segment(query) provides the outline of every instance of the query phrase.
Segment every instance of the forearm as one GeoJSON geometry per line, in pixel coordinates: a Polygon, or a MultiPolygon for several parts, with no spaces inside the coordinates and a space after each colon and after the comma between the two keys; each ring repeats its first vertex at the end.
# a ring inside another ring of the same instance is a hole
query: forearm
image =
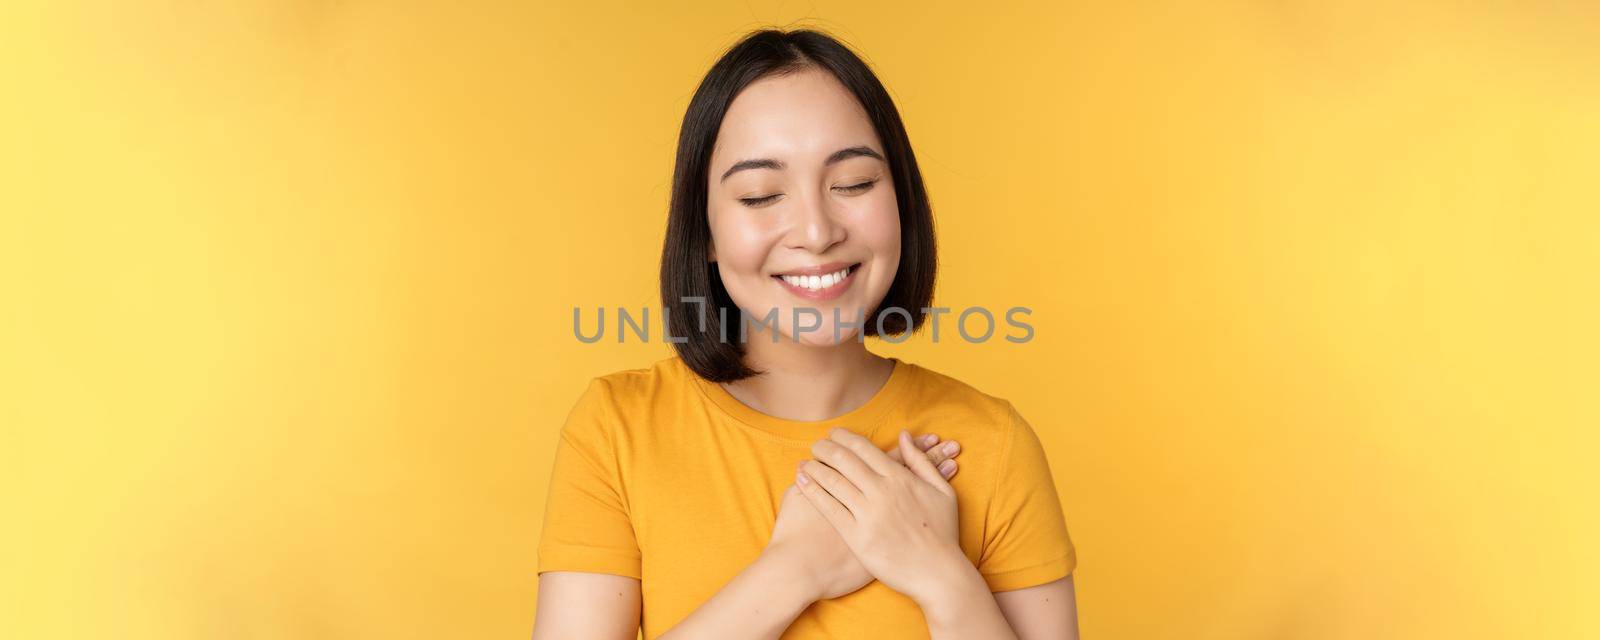
{"type": "Polygon", "coordinates": [[[930,636],[935,640],[1013,640],[1017,637],[1004,616],[987,584],[974,566],[963,557],[952,563],[943,580],[938,581],[938,586],[917,598],[929,627],[930,636]]]}
{"type": "Polygon", "coordinates": [[[713,596],[682,621],[660,637],[664,640],[718,639],[735,637],[748,638],[777,639],[812,602],[801,582],[794,579],[794,571],[764,554],[734,577],[713,596]]]}

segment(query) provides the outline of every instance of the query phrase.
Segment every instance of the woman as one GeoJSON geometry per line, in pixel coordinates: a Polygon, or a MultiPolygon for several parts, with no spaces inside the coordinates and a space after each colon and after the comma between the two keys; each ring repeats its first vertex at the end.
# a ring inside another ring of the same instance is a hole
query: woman
{"type": "Polygon", "coordinates": [[[936,260],[931,212],[909,141],[890,96],[863,62],[835,40],[818,32],[765,30],[749,35],[716,62],[691,100],[681,129],[660,285],[678,357],[593,380],[561,430],[540,551],[537,638],[634,638],[642,626],[646,638],[1075,638],[1074,554],[1040,442],[1011,405],[933,371],[867,351],[863,335],[902,336],[922,326],[931,297],[936,260]],[[966,446],[959,480],[953,457],[966,446]]]}

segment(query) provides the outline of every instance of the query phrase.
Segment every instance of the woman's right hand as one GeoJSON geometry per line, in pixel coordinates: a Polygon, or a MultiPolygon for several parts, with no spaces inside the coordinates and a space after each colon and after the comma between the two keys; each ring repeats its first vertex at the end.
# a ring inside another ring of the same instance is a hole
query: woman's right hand
{"type": "MultiPolygon", "coordinates": [[[[762,560],[780,564],[788,575],[795,575],[808,589],[813,601],[835,598],[851,593],[870,583],[873,577],[858,561],[835,529],[799,492],[797,487],[791,484],[783,495],[772,535],[762,554],[762,560]]],[[[940,443],[937,435],[930,434],[915,441],[946,480],[951,479],[958,469],[954,457],[960,454],[960,446],[953,441],[940,443]]],[[[898,454],[899,446],[888,453],[892,459],[905,464],[898,454]]]]}

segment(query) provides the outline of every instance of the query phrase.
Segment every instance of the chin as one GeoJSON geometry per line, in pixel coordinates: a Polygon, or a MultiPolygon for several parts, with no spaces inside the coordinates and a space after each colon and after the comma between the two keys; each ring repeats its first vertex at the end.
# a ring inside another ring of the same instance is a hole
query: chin
{"type": "MultiPolygon", "coordinates": [[[[855,329],[840,330],[838,340],[834,340],[833,329],[832,325],[826,325],[814,331],[808,331],[800,338],[799,343],[806,346],[821,347],[830,347],[857,339],[859,330],[855,329]]],[[[785,340],[793,340],[793,336],[785,336],[785,340]]]]}

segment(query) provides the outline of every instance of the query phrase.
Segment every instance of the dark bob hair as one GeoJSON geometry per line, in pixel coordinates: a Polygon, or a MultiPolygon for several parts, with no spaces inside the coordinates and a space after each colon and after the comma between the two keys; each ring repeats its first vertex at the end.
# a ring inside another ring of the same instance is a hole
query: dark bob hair
{"type": "Polygon", "coordinates": [[[714,382],[733,381],[760,374],[745,364],[738,326],[724,330],[717,319],[743,322],[708,254],[711,238],[707,210],[708,172],[714,144],[729,105],[744,88],[761,78],[817,68],[830,72],[856,97],[868,115],[884,149],[898,203],[901,232],[901,253],[896,276],[878,309],[903,308],[907,313],[868,313],[862,333],[877,336],[879,320],[886,335],[901,335],[921,327],[933,294],[937,260],[931,207],[905,128],[890,95],[864,61],[833,37],[817,31],[764,29],[745,36],[718,59],[701,82],[687,108],[679,136],[670,206],[660,271],[660,288],[664,309],[670,313],[673,344],[683,361],[701,377],[714,382]]]}

